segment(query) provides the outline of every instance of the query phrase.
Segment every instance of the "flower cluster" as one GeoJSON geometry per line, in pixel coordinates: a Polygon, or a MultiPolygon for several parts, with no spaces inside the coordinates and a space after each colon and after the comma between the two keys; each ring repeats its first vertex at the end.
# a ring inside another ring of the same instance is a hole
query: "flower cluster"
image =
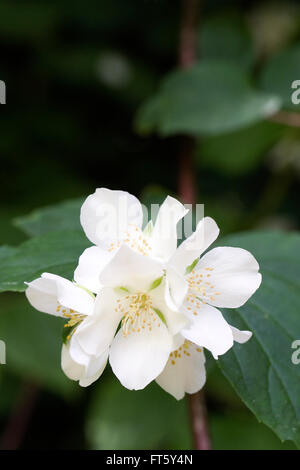
{"type": "Polygon", "coordinates": [[[86,235],[93,244],[80,256],[73,283],[55,274],[45,273],[39,278],[29,283],[26,292],[29,302],[39,311],[66,318],[64,341],[62,349],[62,369],[69,378],[76,381],[82,386],[88,386],[100,377],[108,361],[114,373],[123,385],[129,389],[142,389],[154,380],[165,390],[179,400],[187,393],[194,393],[203,387],[206,379],[204,348],[208,349],[216,359],[230,349],[235,341],[244,344],[251,336],[251,332],[239,330],[227,323],[218,307],[237,308],[244,304],[258,288],[261,282],[258,263],[248,251],[239,248],[217,247],[203,254],[219,235],[219,228],[212,218],[206,217],[199,222],[194,233],[178,246],[177,225],[187,212],[184,206],[174,198],[168,196],[159,210],[155,224],[151,220],[143,230],[143,213],[141,205],[135,197],[125,192],[101,188],[87,198],[81,209],[81,223],[86,235]]]}

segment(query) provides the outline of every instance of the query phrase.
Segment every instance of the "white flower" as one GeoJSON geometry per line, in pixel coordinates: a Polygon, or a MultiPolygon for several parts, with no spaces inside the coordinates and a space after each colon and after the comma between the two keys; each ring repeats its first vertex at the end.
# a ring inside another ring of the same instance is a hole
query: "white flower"
{"type": "Polygon", "coordinates": [[[77,283],[88,287],[91,291],[96,293],[100,291],[101,287],[99,276],[102,270],[113,257],[121,245],[125,244],[138,253],[151,257],[165,263],[173,254],[177,247],[177,224],[188,212],[180,202],[168,195],[158,212],[154,227],[151,220],[142,232],[143,218],[143,209],[138,199],[126,192],[100,188],[87,198],[82,206],[80,220],[86,235],[95,246],[86,249],[79,259],[79,264],[74,274],[74,278],[77,283]]]}
{"type": "Polygon", "coordinates": [[[26,292],[27,298],[33,307],[42,312],[61,317],[67,320],[66,324],[67,344],[63,344],[61,361],[63,370],[68,377],[73,380],[79,381],[81,386],[87,386],[99,378],[103,371],[107,362],[108,355],[108,351],[103,351],[101,355],[97,356],[90,356],[80,353],[80,349],[76,342],[76,329],[81,325],[93,314],[95,305],[95,297],[84,289],[61,277],[50,273],[44,273],[41,277],[29,283],[26,292]],[[76,363],[70,354],[70,348],[76,350],[76,363]]]}
{"type": "Polygon", "coordinates": [[[232,347],[234,341],[244,344],[251,336],[251,332],[238,330],[227,323],[218,307],[223,308],[237,308],[244,304],[262,283],[258,263],[248,251],[239,248],[225,247],[215,248],[203,255],[219,234],[218,226],[209,216],[200,221],[195,232],[177,248],[177,224],[187,212],[182,204],[173,198],[167,197],[159,211],[155,225],[150,221],[142,232],[143,215],[141,205],[135,197],[122,191],[112,191],[101,188],[86,199],[81,210],[81,223],[87,236],[95,245],[82,253],[74,277],[77,285],[55,275],[45,273],[38,279],[28,284],[26,295],[31,304],[40,311],[68,318],[69,336],[62,349],[62,368],[67,376],[86,387],[102,375],[108,359],[113,371],[123,385],[129,389],[141,389],[154,380],[165,390],[179,400],[186,393],[195,393],[203,387],[206,378],[204,348],[208,348],[216,359],[232,347]]]}
{"type": "Polygon", "coordinates": [[[95,313],[77,328],[74,334],[75,343],[70,343],[70,352],[73,358],[79,363],[82,350],[87,356],[98,357],[109,348],[109,360],[113,371],[123,385],[129,389],[142,389],[159,375],[163,370],[174,347],[173,338],[186,325],[187,320],[183,314],[179,313],[170,296],[168,282],[160,262],[137,253],[127,246],[123,245],[102,272],[100,280],[103,287],[96,300],[95,313]],[[76,359],[77,350],[73,350],[74,345],[80,348],[78,359],[76,359]]]}
{"type": "Polygon", "coordinates": [[[237,308],[243,305],[253,294],[258,288],[261,282],[261,275],[258,271],[260,267],[252,254],[242,248],[222,247],[215,248],[202,256],[201,255],[218,236],[219,230],[213,219],[206,217],[200,221],[195,232],[179,246],[168,265],[180,275],[184,276],[188,283],[188,291],[181,309],[190,321],[181,333],[186,339],[200,346],[209,349],[215,358],[229,350],[233,345],[233,341],[246,342],[251,336],[251,332],[238,330],[227,323],[222,314],[216,307],[231,308],[237,308]]]}

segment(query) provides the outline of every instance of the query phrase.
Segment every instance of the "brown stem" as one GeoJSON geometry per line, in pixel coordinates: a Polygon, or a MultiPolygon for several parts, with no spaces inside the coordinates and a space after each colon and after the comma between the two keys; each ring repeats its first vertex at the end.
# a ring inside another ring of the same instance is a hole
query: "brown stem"
{"type": "Polygon", "coordinates": [[[187,204],[195,204],[197,199],[196,188],[195,174],[194,163],[194,156],[195,144],[194,139],[186,136],[182,136],[180,144],[181,148],[181,152],[179,156],[179,172],[178,191],[182,201],[187,204]]]}
{"type": "MultiPolygon", "coordinates": [[[[182,0],[182,17],[179,46],[179,66],[182,68],[187,68],[193,65],[196,59],[196,43],[197,19],[199,8],[199,0],[182,0]]],[[[181,152],[179,158],[179,177],[178,188],[180,197],[184,203],[195,204],[197,199],[194,162],[195,140],[190,137],[185,136],[181,138],[181,152]]],[[[211,443],[208,428],[206,407],[203,390],[189,396],[189,406],[192,431],[194,439],[194,445],[197,450],[207,450],[211,449],[211,443]]]]}
{"type": "Polygon", "coordinates": [[[185,68],[189,67],[195,63],[196,57],[197,18],[199,9],[199,0],[182,0],[182,8],[181,23],[179,45],[179,63],[180,67],[185,68]]]}
{"type": "Polygon", "coordinates": [[[20,395],[10,417],[9,421],[1,440],[1,444],[0,448],[3,450],[15,450],[19,448],[24,438],[34,407],[39,391],[39,389],[37,385],[30,383],[25,383],[20,390],[20,395]]]}
{"type": "Polygon", "coordinates": [[[208,430],[207,413],[204,394],[202,390],[199,393],[193,394],[189,396],[189,408],[192,425],[193,436],[195,448],[199,450],[211,450],[211,443],[210,436],[208,430]]]}
{"type": "MultiPolygon", "coordinates": [[[[196,59],[196,48],[197,22],[200,4],[199,0],[182,0],[182,6],[181,23],[179,39],[178,58],[179,66],[182,68],[188,68],[194,64],[196,59]]],[[[181,140],[181,152],[179,158],[179,193],[183,201],[188,204],[196,204],[196,186],[194,172],[194,156],[195,142],[193,138],[185,136],[181,140]]]]}

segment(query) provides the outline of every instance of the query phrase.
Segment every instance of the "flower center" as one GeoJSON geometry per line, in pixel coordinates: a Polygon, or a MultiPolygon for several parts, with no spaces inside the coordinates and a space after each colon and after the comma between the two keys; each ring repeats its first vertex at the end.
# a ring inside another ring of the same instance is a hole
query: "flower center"
{"type": "Polygon", "coordinates": [[[152,331],[153,327],[161,327],[161,320],[152,303],[151,298],[147,293],[135,293],[137,294],[127,295],[117,300],[117,306],[115,310],[122,313],[123,317],[121,323],[121,327],[124,338],[125,337],[132,333],[139,333],[146,330],[152,331]]]}
{"type": "Polygon", "coordinates": [[[66,340],[69,341],[72,335],[77,327],[83,320],[86,316],[87,315],[80,314],[71,309],[69,309],[65,307],[58,303],[56,311],[59,313],[61,313],[62,317],[68,319],[67,323],[64,324],[64,328],[68,328],[67,333],[66,340]]]}
{"type": "Polygon", "coordinates": [[[116,242],[111,243],[108,249],[109,252],[112,252],[118,249],[123,243],[127,245],[131,248],[143,255],[147,256],[152,249],[147,240],[147,238],[140,229],[140,228],[132,224],[129,226],[122,239],[116,242]]]}

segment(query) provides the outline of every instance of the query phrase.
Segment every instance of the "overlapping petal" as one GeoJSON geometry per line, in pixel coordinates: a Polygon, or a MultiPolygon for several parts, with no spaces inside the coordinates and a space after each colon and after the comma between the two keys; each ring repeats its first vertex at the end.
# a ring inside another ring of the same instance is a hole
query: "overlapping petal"
{"type": "Polygon", "coordinates": [[[137,253],[126,245],[122,245],[121,247],[108,265],[103,270],[100,277],[100,281],[104,286],[117,287],[123,286],[129,289],[147,291],[150,287],[152,282],[163,275],[163,266],[160,262],[137,253]]]}
{"type": "Polygon", "coordinates": [[[180,332],[185,338],[194,343],[211,351],[216,360],[220,354],[221,355],[227,352],[233,345],[233,334],[230,327],[219,310],[207,304],[202,303],[194,310],[186,310],[186,315],[190,318],[190,323],[180,332]]]}
{"type": "Polygon", "coordinates": [[[93,292],[96,293],[100,292],[102,286],[100,282],[100,275],[104,268],[109,262],[113,257],[116,254],[105,249],[95,246],[85,249],[80,257],[78,265],[74,273],[74,279],[78,284],[83,286],[93,292]]]}
{"type": "Polygon", "coordinates": [[[153,307],[159,310],[163,315],[166,321],[169,331],[174,335],[180,332],[183,327],[187,324],[187,320],[184,314],[176,305],[171,298],[169,286],[167,278],[164,278],[159,286],[151,291],[151,296],[153,303],[153,307]]]}
{"type": "Polygon", "coordinates": [[[70,353],[70,347],[63,344],[61,358],[61,363],[62,369],[67,377],[75,381],[79,381],[79,384],[84,387],[88,386],[98,379],[102,374],[106,366],[108,357],[108,351],[104,353],[100,356],[96,358],[91,357],[87,366],[82,365],[74,361],[70,353]]]}
{"type": "Polygon", "coordinates": [[[68,280],[63,278],[60,276],[48,273],[43,273],[41,277],[29,283],[26,292],[27,298],[33,307],[42,312],[58,316],[63,316],[63,309],[58,307],[61,306],[79,313],[86,315],[90,315],[93,311],[94,301],[93,297],[86,291],[68,280]]]}
{"type": "Polygon", "coordinates": [[[170,265],[175,266],[178,271],[184,274],[187,267],[191,265],[217,238],[219,234],[219,229],[216,223],[213,219],[209,217],[204,217],[198,224],[195,232],[189,237],[184,241],[181,244],[177,249],[170,260],[170,265]]]}
{"type": "MultiPolygon", "coordinates": [[[[119,296],[114,290],[106,286],[96,298],[94,314],[86,319],[76,330],[76,340],[85,354],[91,355],[97,357],[109,348],[122,317],[122,312],[116,309],[116,303],[119,296]]],[[[74,359],[80,362],[80,351],[79,349],[77,358],[75,351],[71,353],[74,359]]]]}
{"type": "Polygon", "coordinates": [[[157,377],[156,382],[167,392],[172,395],[178,400],[182,399],[186,393],[192,394],[198,392],[204,385],[206,380],[205,359],[203,349],[196,345],[190,342],[185,342],[177,350],[172,352],[164,369],[161,374],[157,377]]]}
{"type": "Polygon", "coordinates": [[[152,233],[151,241],[152,251],[151,255],[165,262],[167,262],[177,249],[177,224],[188,212],[183,205],[179,201],[172,197],[168,196],[160,207],[152,233]]]}

